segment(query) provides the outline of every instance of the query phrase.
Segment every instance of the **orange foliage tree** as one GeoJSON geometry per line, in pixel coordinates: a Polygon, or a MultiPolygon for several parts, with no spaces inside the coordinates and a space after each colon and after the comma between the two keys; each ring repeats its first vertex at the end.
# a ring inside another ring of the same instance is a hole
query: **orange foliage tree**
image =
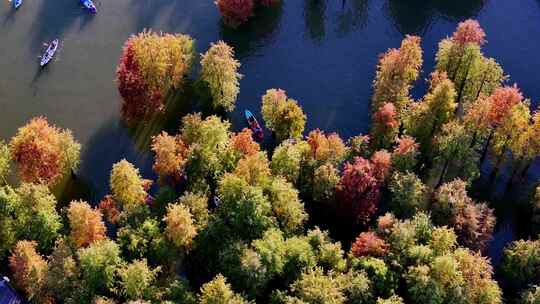
{"type": "Polygon", "coordinates": [[[17,165],[17,171],[20,178],[23,182],[42,183],[53,185],[72,170],[76,171],[79,163],[80,149],[80,145],[73,138],[72,133],[68,130],[62,130],[53,125],[49,125],[48,121],[42,117],[38,117],[31,120],[24,126],[19,129],[16,135],[11,139],[10,146],[11,157],[17,165]]]}
{"type": "Polygon", "coordinates": [[[180,136],[172,136],[164,131],[160,134],[152,138],[151,150],[155,153],[155,159],[153,169],[159,176],[162,179],[167,177],[171,177],[177,181],[183,174],[184,168],[187,161],[188,151],[189,153],[188,147],[182,140],[180,136]]]}
{"type": "Polygon", "coordinates": [[[22,290],[27,294],[29,299],[36,302],[40,302],[44,292],[43,288],[45,283],[46,275],[48,267],[47,262],[36,251],[37,242],[22,240],[16,244],[9,259],[9,267],[13,273],[14,282],[18,288],[22,290]]]}
{"type": "Polygon", "coordinates": [[[68,209],[68,217],[71,229],[71,234],[69,235],[77,248],[85,247],[91,244],[95,241],[100,240],[105,238],[106,227],[102,219],[102,215],[100,211],[91,207],[88,203],[81,201],[72,201],[68,209]]]}

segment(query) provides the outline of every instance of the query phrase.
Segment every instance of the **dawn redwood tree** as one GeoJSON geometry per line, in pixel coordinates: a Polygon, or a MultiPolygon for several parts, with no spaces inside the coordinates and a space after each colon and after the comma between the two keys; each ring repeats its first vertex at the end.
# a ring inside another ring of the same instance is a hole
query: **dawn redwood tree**
{"type": "Polygon", "coordinates": [[[443,185],[436,191],[432,205],[432,211],[434,222],[440,225],[447,225],[454,228],[458,237],[459,243],[473,250],[485,250],[489,241],[491,240],[496,221],[493,211],[485,203],[477,204],[468,196],[466,189],[466,184],[460,180],[455,180],[443,185]]]}
{"type": "Polygon", "coordinates": [[[79,263],[82,283],[80,287],[84,290],[86,301],[90,301],[95,295],[107,294],[114,289],[115,281],[115,277],[123,262],[118,244],[109,239],[103,239],[92,243],[89,247],[78,249],[76,253],[79,263]]]}
{"type": "Polygon", "coordinates": [[[377,112],[384,103],[390,103],[394,104],[398,116],[401,115],[402,111],[410,101],[409,92],[413,82],[418,78],[422,63],[422,50],[420,44],[421,40],[420,37],[407,35],[403,41],[399,49],[390,49],[385,53],[380,56],[375,79],[373,84],[374,92],[372,99],[372,110],[377,112]]]}
{"type": "Polygon", "coordinates": [[[134,125],[142,120],[149,119],[152,115],[164,111],[166,105],[165,100],[170,89],[181,89],[185,81],[185,77],[190,71],[194,56],[193,39],[187,35],[177,34],[157,33],[150,31],[145,31],[136,35],[132,35],[125,43],[116,73],[119,92],[123,100],[121,109],[123,119],[129,125],[134,125]]]}
{"type": "Polygon", "coordinates": [[[529,286],[540,284],[540,240],[518,240],[511,243],[505,248],[499,270],[505,285],[513,292],[518,292],[529,286]]]}
{"type": "Polygon", "coordinates": [[[286,92],[280,89],[269,89],[262,98],[262,103],[261,112],[267,128],[274,132],[278,140],[281,141],[291,138],[299,138],[303,133],[306,121],[306,116],[296,101],[287,97],[286,92]]]}
{"type": "MultiPolygon", "coordinates": [[[[254,8],[255,4],[254,0],[217,0],[214,2],[217,7],[225,23],[229,26],[235,28],[247,21],[249,17],[253,16],[254,8]]],[[[265,4],[267,3],[269,4],[277,0],[263,0],[265,4]]]]}
{"type": "Polygon", "coordinates": [[[355,241],[352,245],[351,249],[351,253],[356,257],[371,256],[378,257],[382,257],[388,252],[389,246],[384,240],[378,236],[375,232],[370,231],[368,232],[363,232],[359,234],[355,241]]]}
{"type": "Polygon", "coordinates": [[[443,74],[436,72],[431,75],[430,90],[424,98],[422,102],[413,105],[405,120],[405,127],[410,135],[414,137],[418,142],[423,152],[428,154],[433,150],[432,143],[433,138],[441,129],[444,124],[448,122],[454,117],[454,113],[457,106],[455,99],[456,95],[453,83],[443,74]]]}
{"type": "Polygon", "coordinates": [[[1,242],[0,251],[0,256],[4,256],[11,248],[17,240],[33,240],[37,242],[38,250],[44,253],[48,253],[54,246],[55,241],[60,234],[62,227],[62,220],[56,209],[57,202],[55,197],[51,192],[47,186],[40,184],[23,184],[14,190],[8,186],[0,188],[0,202],[1,210],[0,221],[2,229],[0,233],[1,242]]]}
{"type": "Polygon", "coordinates": [[[9,147],[8,145],[3,142],[5,141],[0,140],[0,183],[5,183],[5,181],[10,171],[10,160],[11,162],[10,155],[9,147]]]}
{"type": "Polygon", "coordinates": [[[271,171],[269,166],[269,162],[264,152],[259,152],[256,154],[250,155],[240,159],[234,171],[234,174],[243,179],[251,186],[263,186],[267,184],[270,180],[271,175],[271,171]]]}
{"type": "Polygon", "coordinates": [[[147,194],[146,189],[148,185],[148,181],[143,179],[139,174],[139,170],[126,160],[124,159],[113,165],[110,176],[110,187],[113,198],[125,208],[135,207],[136,206],[145,203],[148,194],[147,194]]]}
{"type": "Polygon", "coordinates": [[[473,146],[484,143],[490,133],[491,123],[489,116],[491,108],[491,104],[489,98],[483,95],[482,95],[467,107],[465,109],[465,113],[463,117],[463,123],[466,128],[470,130],[473,130],[470,145],[473,146]]]}
{"type": "Polygon", "coordinates": [[[339,183],[340,179],[339,171],[331,164],[323,164],[314,171],[312,190],[311,194],[313,199],[317,202],[324,202],[332,204],[335,200],[335,195],[336,189],[339,183]]]}
{"type": "Polygon", "coordinates": [[[79,164],[80,154],[80,144],[75,141],[70,130],[62,130],[53,125],[50,125],[46,119],[42,117],[32,118],[25,126],[18,129],[17,133],[11,140],[9,145],[10,147],[11,159],[15,162],[19,178],[24,182],[43,183],[51,186],[57,183],[64,177],[72,172],[76,172],[79,164]]]}
{"type": "Polygon", "coordinates": [[[462,124],[455,120],[444,125],[440,133],[434,140],[435,148],[433,152],[434,162],[437,167],[434,171],[440,170],[438,181],[436,187],[440,186],[443,182],[451,180],[455,178],[460,178],[469,182],[479,176],[478,161],[480,157],[478,151],[478,145],[473,144],[472,135],[468,129],[462,124]]]}
{"type": "Polygon", "coordinates": [[[240,156],[250,156],[256,154],[260,151],[260,147],[258,143],[253,139],[253,133],[249,128],[244,128],[242,131],[232,136],[231,141],[232,146],[236,152],[238,152],[240,156]]]}
{"type": "Polygon", "coordinates": [[[509,111],[507,115],[503,118],[499,126],[494,130],[492,144],[492,149],[497,157],[497,160],[495,164],[494,173],[496,173],[501,162],[502,161],[507,150],[510,150],[514,159],[520,161],[528,156],[529,149],[528,151],[530,141],[529,136],[531,118],[529,102],[525,101],[514,105],[509,111]]]}
{"type": "Polygon", "coordinates": [[[328,162],[334,165],[339,165],[346,155],[347,151],[347,147],[337,133],[333,133],[326,135],[322,130],[317,129],[310,132],[306,140],[310,147],[310,151],[309,158],[310,158],[318,163],[324,163],[328,162]]]}
{"type": "Polygon", "coordinates": [[[391,154],[384,150],[374,152],[370,160],[373,166],[373,172],[375,177],[383,184],[389,176],[392,168],[392,163],[391,154]]]}
{"type": "Polygon", "coordinates": [[[409,172],[403,173],[396,171],[392,176],[389,183],[389,188],[391,195],[390,208],[397,216],[407,218],[411,217],[419,211],[426,211],[428,203],[427,197],[428,189],[414,173],[409,172]]]}
{"type": "Polygon", "coordinates": [[[237,73],[241,63],[235,59],[234,49],[222,41],[216,43],[212,43],[208,51],[202,55],[201,62],[201,80],[206,83],[209,89],[212,100],[211,106],[215,109],[223,109],[229,113],[234,110],[237,97],[239,93],[239,81],[243,75],[237,73]]]}
{"type": "Polygon", "coordinates": [[[174,181],[178,181],[184,173],[184,168],[186,164],[189,151],[187,146],[179,136],[172,136],[164,131],[162,133],[152,138],[151,150],[155,153],[155,157],[153,169],[159,176],[162,180],[170,176],[174,181]]]}
{"type": "Polygon", "coordinates": [[[68,217],[71,230],[70,237],[74,244],[78,248],[85,247],[94,242],[105,238],[106,227],[102,219],[102,213],[97,209],[93,209],[88,203],[81,201],[72,201],[69,206],[68,211],[68,217]]]}
{"type": "Polygon", "coordinates": [[[119,271],[120,285],[120,289],[119,293],[127,299],[135,300],[140,299],[152,299],[158,291],[154,284],[161,269],[160,267],[152,269],[147,263],[146,259],[136,260],[122,267],[119,271]]]}
{"type": "Polygon", "coordinates": [[[203,120],[199,113],[185,115],[182,120],[181,139],[190,147],[188,159],[186,166],[186,174],[188,177],[188,190],[194,192],[204,192],[209,191],[210,185],[214,185],[225,170],[223,160],[229,151],[230,139],[231,135],[229,122],[223,120],[216,116],[210,116],[203,120]]]}
{"type": "Polygon", "coordinates": [[[413,172],[418,162],[420,154],[419,145],[414,138],[406,135],[397,139],[396,144],[392,153],[392,165],[394,170],[402,172],[406,172],[408,171],[413,172]]]}
{"type": "Polygon", "coordinates": [[[481,51],[481,46],[486,42],[485,37],[485,33],[476,20],[469,19],[459,24],[456,30],[451,38],[446,38],[439,43],[439,49],[436,56],[437,68],[438,72],[446,72],[456,87],[457,95],[456,102],[460,105],[472,102],[478,98],[480,94],[489,95],[499,86],[505,78],[502,68],[493,59],[484,57],[481,51]]]}
{"type": "Polygon", "coordinates": [[[509,114],[512,107],[524,101],[524,99],[522,94],[516,85],[512,86],[509,86],[498,88],[488,97],[489,107],[488,115],[487,116],[489,121],[490,131],[482,153],[480,163],[483,163],[486,157],[488,151],[491,146],[494,132],[501,124],[505,117],[509,114]]]}
{"type": "Polygon", "coordinates": [[[35,303],[41,303],[46,302],[44,286],[45,285],[46,275],[48,269],[48,265],[45,259],[37,253],[36,248],[37,243],[33,241],[20,240],[15,246],[9,259],[9,267],[12,272],[15,285],[27,295],[28,299],[35,303]]]}
{"type": "Polygon", "coordinates": [[[193,220],[198,230],[205,228],[208,224],[210,215],[208,208],[208,198],[207,196],[197,193],[186,192],[178,199],[178,203],[182,205],[187,207],[193,217],[193,220]]]}
{"type": "Polygon", "coordinates": [[[373,123],[371,133],[372,143],[376,149],[388,149],[392,144],[397,136],[399,132],[400,122],[398,119],[396,110],[394,104],[387,102],[382,105],[373,115],[373,123]]]}
{"type": "Polygon", "coordinates": [[[195,225],[193,217],[189,210],[189,208],[184,205],[178,204],[170,204],[167,208],[167,213],[163,220],[166,224],[165,233],[167,237],[176,247],[189,249],[190,248],[197,233],[197,229],[195,225]]]}
{"type": "Polygon", "coordinates": [[[380,191],[383,181],[377,176],[374,166],[370,161],[360,157],[356,157],[353,163],[346,163],[343,174],[337,189],[339,208],[342,214],[353,217],[358,221],[365,224],[369,219],[377,210],[381,194],[380,191]]]}
{"type": "Polygon", "coordinates": [[[199,304],[213,304],[217,303],[240,304],[249,304],[249,302],[244,299],[238,294],[234,293],[231,286],[223,275],[218,274],[213,280],[204,284],[200,289],[199,304]]]}
{"type": "Polygon", "coordinates": [[[310,146],[304,141],[298,141],[294,143],[290,141],[284,141],[274,150],[270,166],[273,174],[281,176],[285,178],[290,182],[297,185],[300,176],[302,164],[305,155],[310,150],[310,146]]]}
{"type": "Polygon", "coordinates": [[[280,229],[287,234],[299,233],[304,227],[304,223],[308,220],[308,215],[304,209],[304,204],[300,201],[298,190],[296,190],[292,184],[288,182],[283,178],[277,177],[272,180],[263,190],[271,204],[273,216],[277,219],[280,229]]]}

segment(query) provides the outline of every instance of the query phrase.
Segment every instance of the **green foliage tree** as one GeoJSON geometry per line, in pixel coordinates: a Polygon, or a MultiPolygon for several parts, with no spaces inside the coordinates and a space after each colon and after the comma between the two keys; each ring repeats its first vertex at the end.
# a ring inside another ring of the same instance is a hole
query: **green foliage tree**
{"type": "Polygon", "coordinates": [[[540,286],[536,285],[530,288],[524,292],[522,294],[519,303],[522,304],[536,304],[540,303],[540,286]]]}
{"type": "Polygon", "coordinates": [[[226,278],[219,273],[213,280],[205,284],[201,287],[199,300],[198,303],[201,304],[248,304],[249,302],[244,299],[239,295],[234,292],[231,287],[227,282],[226,278]]]}
{"type": "Polygon", "coordinates": [[[398,216],[407,218],[411,217],[419,211],[426,211],[428,202],[427,197],[428,189],[417,176],[413,173],[408,172],[406,173],[395,172],[390,179],[389,188],[391,195],[391,210],[398,216]]]}
{"type": "Polygon", "coordinates": [[[287,234],[293,234],[303,230],[303,225],[307,220],[308,216],[304,209],[304,205],[299,198],[298,191],[293,186],[284,179],[279,177],[274,179],[263,190],[271,204],[273,214],[279,224],[280,229],[287,234]]]}
{"type": "Polygon", "coordinates": [[[418,78],[422,63],[422,50],[420,45],[421,39],[416,36],[406,36],[399,49],[390,49],[380,57],[377,67],[377,71],[373,85],[374,91],[372,98],[372,107],[373,111],[377,111],[383,104],[388,102],[394,105],[399,117],[402,111],[410,101],[409,92],[413,82],[418,78]]]}
{"type": "Polygon", "coordinates": [[[230,123],[222,120],[216,116],[210,116],[203,120],[199,113],[185,115],[182,119],[182,127],[181,132],[182,140],[191,147],[188,156],[188,161],[186,165],[186,175],[189,176],[188,185],[189,190],[193,192],[207,192],[210,185],[215,185],[217,181],[224,171],[222,160],[224,151],[227,151],[230,135],[230,123]]]}
{"type": "Polygon", "coordinates": [[[53,248],[55,240],[59,236],[62,225],[60,216],[56,210],[57,200],[51,193],[47,186],[36,184],[22,184],[19,188],[14,189],[9,186],[0,187],[0,225],[2,229],[0,232],[0,257],[5,256],[16,242],[23,239],[36,241],[38,249],[42,252],[48,252],[53,248]]]}
{"type": "Polygon", "coordinates": [[[5,141],[0,140],[0,182],[2,183],[6,183],[5,181],[10,172],[10,163],[11,161],[9,147],[8,145],[3,142],[5,141]]]}
{"type": "Polygon", "coordinates": [[[115,281],[115,276],[122,263],[122,259],[120,255],[120,247],[113,241],[108,239],[104,239],[93,243],[88,248],[82,248],[77,251],[77,255],[80,267],[82,283],[80,288],[84,288],[84,293],[87,299],[91,299],[97,294],[105,294],[113,289],[115,281]]]}
{"type": "Polygon", "coordinates": [[[446,77],[445,73],[440,74],[436,72],[431,75],[430,86],[430,90],[421,103],[412,104],[405,118],[404,123],[407,132],[417,140],[420,145],[422,151],[428,155],[433,150],[432,143],[434,135],[440,132],[442,126],[450,121],[454,117],[454,113],[457,105],[455,101],[456,95],[453,83],[446,77]]]}
{"type": "Polygon", "coordinates": [[[440,170],[437,185],[438,187],[444,182],[458,178],[471,182],[479,175],[479,169],[477,164],[480,158],[477,145],[471,145],[472,141],[472,135],[466,127],[457,121],[451,121],[443,126],[440,134],[435,139],[434,162],[436,166],[433,171],[440,170]]]}
{"type": "Polygon", "coordinates": [[[481,47],[486,41],[484,32],[477,21],[469,19],[459,24],[457,29],[451,38],[444,39],[439,44],[439,49],[436,56],[436,67],[438,71],[447,73],[449,78],[456,85],[457,95],[457,102],[460,104],[467,104],[476,100],[481,94],[490,95],[494,90],[500,86],[505,77],[502,69],[494,59],[484,57],[481,51],[481,47]]]}
{"type": "Polygon", "coordinates": [[[269,89],[262,98],[262,103],[261,112],[267,128],[274,132],[278,140],[281,141],[291,138],[299,138],[304,130],[306,120],[306,116],[296,101],[287,97],[286,92],[280,89],[269,89]]]}
{"type": "Polygon", "coordinates": [[[170,204],[167,208],[167,213],[163,220],[166,224],[165,232],[167,237],[175,247],[189,249],[197,233],[197,229],[194,222],[193,217],[189,210],[189,208],[184,205],[178,204],[170,204]]]}
{"type": "Polygon", "coordinates": [[[159,222],[155,219],[149,218],[143,221],[140,225],[135,226],[127,225],[120,228],[117,233],[117,241],[122,251],[124,257],[129,260],[141,259],[146,258],[152,264],[165,264],[167,257],[173,255],[170,252],[171,248],[167,246],[167,242],[160,228],[159,222]]]}
{"type": "Polygon", "coordinates": [[[159,267],[153,269],[148,266],[146,260],[138,260],[126,265],[119,270],[120,285],[120,289],[119,293],[124,297],[131,300],[142,299],[154,299],[156,291],[154,284],[160,269],[159,267]]]}
{"type": "Polygon", "coordinates": [[[500,272],[507,287],[512,291],[517,292],[530,285],[537,285],[540,283],[539,279],[540,259],[540,240],[527,240],[529,241],[519,240],[513,242],[505,248],[500,266],[500,272]]]}
{"type": "Polygon", "coordinates": [[[301,141],[294,143],[290,141],[284,141],[274,150],[270,166],[273,174],[282,176],[292,183],[297,184],[301,171],[301,166],[304,159],[304,156],[309,148],[307,142],[301,141]]]}
{"type": "Polygon", "coordinates": [[[139,175],[139,170],[126,160],[124,159],[115,164],[114,163],[110,176],[110,186],[112,194],[115,200],[121,203],[124,207],[129,209],[141,204],[144,204],[147,196],[147,193],[145,189],[146,181],[139,175]]]}
{"type": "Polygon", "coordinates": [[[215,109],[222,108],[229,112],[234,110],[237,96],[239,93],[239,80],[243,76],[237,72],[241,64],[234,57],[234,52],[233,48],[222,41],[211,44],[210,49],[204,54],[202,54],[201,65],[201,80],[207,84],[212,98],[212,107],[215,109]]]}

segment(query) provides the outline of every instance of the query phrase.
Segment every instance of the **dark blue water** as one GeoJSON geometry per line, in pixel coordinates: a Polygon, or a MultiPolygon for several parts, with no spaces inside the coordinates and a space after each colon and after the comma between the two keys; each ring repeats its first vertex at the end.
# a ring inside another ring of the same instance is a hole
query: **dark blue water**
{"type": "MultiPolygon", "coordinates": [[[[7,1],[3,0],[0,6],[0,138],[8,139],[32,116],[46,115],[52,123],[72,130],[83,146],[81,179],[88,185],[95,201],[108,192],[108,174],[113,163],[123,158],[135,163],[146,177],[151,177],[151,155],[137,143],[142,135],[127,130],[119,121],[119,97],[114,83],[115,71],[123,42],[133,33],[149,28],[159,31],[187,33],[195,38],[198,52],[204,52],[212,41],[223,40],[234,46],[242,64],[241,71],[244,75],[236,111],[231,116],[236,128],[242,127],[241,110],[247,108],[258,111],[261,97],[267,89],[278,87],[286,90],[289,96],[298,100],[308,117],[307,129],[319,128],[338,132],[346,137],[368,132],[371,86],[378,54],[392,47],[397,47],[405,34],[421,35],[424,52],[423,80],[432,69],[438,42],[453,32],[458,22],[468,18],[477,18],[487,33],[488,43],[484,48],[486,54],[497,59],[511,79],[511,83],[516,82],[535,106],[540,97],[540,0],[452,0],[285,0],[281,8],[258,11],[255,19],[236,31],[224,27],[212,0],[101,0],[98,4],[99,13],[95,16],[87,16],[74,0],[26,0],[19,11],[14,12],[7,1]],[[63,41],[58,59],[40,73],[36,65],[42,43],[58,37],[63,41]]],[[[421,79],[412,93],[418,98],[424,93],[425,85],[421,79]]],[[[512,235],[503,231],[502,240],[512,235]]],[[[538,176],[536,167],[531,174],[538,176]]]]}

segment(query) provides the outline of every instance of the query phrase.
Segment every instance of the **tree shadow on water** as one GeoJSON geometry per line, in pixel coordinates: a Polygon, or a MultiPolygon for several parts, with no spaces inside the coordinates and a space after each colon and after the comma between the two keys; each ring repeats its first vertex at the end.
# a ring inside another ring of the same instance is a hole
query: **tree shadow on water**
{"type": "Polygon", "coordinates": [[[8,9],[4,15],[3,22],[3,26],[5,26],[14,22],[16,13],[16,11],[10,4],[10,8],[8,9]]]}
{"type": "Polygon", "coordinates": [[[126,159],[139,169],[141,174],[144,178],[155,179],[152,169],[152,155],[149,153],[142,152],[137,148],[133,139],[130,135],[128,128],[123,125],[118,119],[115,118],[108,121],[100,127],[83,147],[81,158],[81,166],[79,172],[79,177],[87,182],[91,194],[93,194],[92,201],[96,202],[109,192],[109,177],[113,164],[123,159],[126,159]]]}
{"type": "Polygon", "coordinates": [[[271,43],[277,32],[279,32],[279,25],[283,9],[281,5],[271,7],[261,7],[257,8],[254,14],[254,17],[250,18],[248,22],[236,28],[232,28],[226,25],[221,21],[221,28],[220,35],[226,43],[234,47],[237,58],[242,58],[253,54],[260,48],[271,43]]]}
{"type": "Polygon", "coordinates": [[[397,30],[403,34],[417,34],[421,35],[425,33],[435,18],[440,17],[454,21],[462,20],[476,16],[488,0],[456,0],[452,1],[440,0],[388,0],[384,6],[386,12],[392,20],[397,30]]]}
{"type": "Polygon", "coordinates": [[[326,4],[325,0],[305,0],[304,9],[304,15],[306,27],[306,33],[313,41],[320,42],[324,39],[326,31],[325,32],[326,14],[325,16],[326,8],[326,4]]]}
{"type": "Polygon", "coordinates": [[[367,25],[368,9],[369,4],[367,0],[342,0],[342,5],[341,9],[337,14],[336,32],[339,34],[344,35],[366,26],[367,25]]]}

